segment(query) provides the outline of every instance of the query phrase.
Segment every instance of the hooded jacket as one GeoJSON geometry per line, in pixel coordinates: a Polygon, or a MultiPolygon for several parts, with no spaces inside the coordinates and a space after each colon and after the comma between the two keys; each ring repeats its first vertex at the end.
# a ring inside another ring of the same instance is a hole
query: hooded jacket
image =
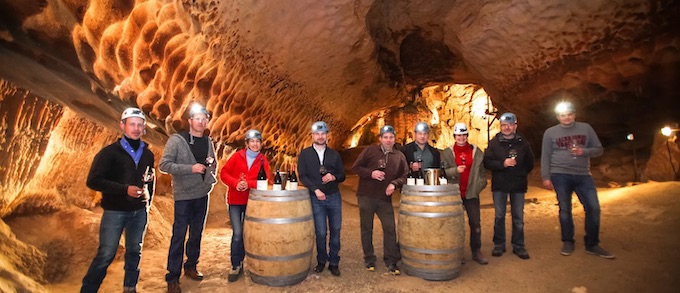
{"type": "Polygon", "coordinates": [[[269,162],[265,156],[260,152],[257,155],[249,170],[248,168],[246,154],[246,149],[241,149],[233,154],[228,160],[224,166],[220,171],[220,178],[224,184],[228,186],[229,188],[226,195],[226,202],[230,205],[246,205],[248,200],[250,189],[257,187],[257,177],[263,161],[268,180],[270,177],[269,166],[269,162]],[[245,174],[247,183],[249,188],[244,191],[239,191],[236,189],[242,173],[245,174]]]}

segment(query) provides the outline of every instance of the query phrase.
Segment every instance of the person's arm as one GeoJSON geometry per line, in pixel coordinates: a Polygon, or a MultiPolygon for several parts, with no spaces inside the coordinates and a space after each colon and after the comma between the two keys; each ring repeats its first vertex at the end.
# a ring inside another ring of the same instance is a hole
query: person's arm
{"type": "Polygon", "coordinates": [[[114,162],[111,154],[106,152],[106,147],[98,153],[93,160],[86,182],[87,187],[96,191],[105,192],[103,191],[119,194],[128,194],[128,184],[124,184],[107,179],[107,174],[114,162]]]}
{"type": "Polygon", "coordinates": [[[481,188],[479,189],[480,191],[483,189],[487,186],[486,174],[485,173],[485,168],[483,168],[485,159],[484,157],[484,153],[479,147],[475,146],[477,154],[474,157],[475,160],[482,160],[482,162],[475,165],[478,165],[477,171],[478,173],[477,175],[481,183],[480,182],[481,188]]]}
{"type": "Polygon", "coordinates": [[[159,168],[161,172],[166,173],[173,175],[188,175],[193,173],[192,168],[193,164],[181,164],[177,163],[178,159],[178,148],[181,142],[179,139],[184,139],[180,136],[172,135],[169,139],[165,147],[164,152],[159,163],[159,168]]]}
{"type": "Polygon", "coordinates": [[[310,170],[310,167],[308,165],[308,161],[311,160],[304,149],[300,154],[297,163],[297,174],[300,181],[308,190],[314,191],[319,188],[312,181],[310,177],[312,172],[319,172],[319,170],[310,170]]]}
{"type": "Polygon", "coordinates": [[[550,176],[550,170],[552,150],[552,140],[548,129],[544,133],[542,142],[541,161],[541,175],[543,182],[544,188],[551,190],[554,188],[551,181],[550,176]]]}
{"type": "Polygon", "coordinates": [[[344,182],[346,178],[346,176],[342,159],[337,151],[334,151],[334,171],[333,176],[335,176],[335,180],[339,183],[344,182]]]}
{"type": "Polygon", "coordinates": [[[400,152],[398,154],[400,159],[400,163],[399,165],[397,178],[396,178],[390,182],[393,185],[397,188],[403,186],[406,182],[407,175],[409,172],[409,167],[404,154],[400,152]]]}
{"type": "Polygon", "coordinates": [[[526,148],[525,168],[527,174],[531,172],[533,170],[535,162],[534,155],[534,154],[531,147],[531,145],[527,142],[525,140],[526,148]]]}
{"type": "Polygon", "coordinates": [[[429,147],[434,159],[433,162],[433,167],[441,166],[441,158],[440,153],[441,155],[441,150],[440,150],[428,145],[428,147],[429,147]]]}
{"type": "Polygon", "coordinates": [[[443,150],[442,149],[441,160],[446,166],[445,171],[448,177],[450,177],[446,179],[452,180],[456,180],[458,176],[457,167],[454,157],[453,152],[451,147],[448,147],[443,150]]]}
{"type": "Polygon", "coordinates": [[[354,163],[352,167],[352,171],[360,177],[358,178],[367,179],[372,179],[372,169],[367,167],[369,160],[369,155],[367,154],[370,149],[370,145],[362,151],[357,159],[354,163]]]}
{"type": "Polygon", "coordinates": [[[600,140],[593,128],[588,124],[586,124],[588,133],[587,135],[588,141],[588,146],[584,150],[584,156],[591,157],[598,157],[602,155],[604,150],[600,140]]]}
{"type": "Polygon", "coordinates": [[[498,159],[495,155],[494,148],[495,144],[493,144],[493,140],[489,143],[489,147],[485,150],[483,158],[483,166],[487,169],[494,171],[501,171],[505,169],[504,162],[506,158],[498,159]]]}
{"type": "Polygon", "coordinates": [[[231,156],[225,164],[220,171],[220,177],[221,181],[231,189],[236,189],[237,185],[240,180],[240,173],[238,178],[231,173],[235,170],[236,159],[237,160],[238,153],[236,152],[231,156]]]}

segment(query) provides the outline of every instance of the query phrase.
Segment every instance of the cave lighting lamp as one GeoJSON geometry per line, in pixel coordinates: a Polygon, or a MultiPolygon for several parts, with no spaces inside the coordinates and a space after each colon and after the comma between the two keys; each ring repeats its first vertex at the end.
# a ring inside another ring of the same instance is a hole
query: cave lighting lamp
{"type": "Polygon", "coordinates": [[[629,141],[633,141],[634,139],[634,134],[630,133],[628,135],[627,133],[626,139],[629,141]]]}
{"type": "Polygon", "coordinates": [[[661,133],[665,136],[670,137],[672,133],[675,130],[673,129],[672,129],[668,126],[661,128],[661,133]]]}

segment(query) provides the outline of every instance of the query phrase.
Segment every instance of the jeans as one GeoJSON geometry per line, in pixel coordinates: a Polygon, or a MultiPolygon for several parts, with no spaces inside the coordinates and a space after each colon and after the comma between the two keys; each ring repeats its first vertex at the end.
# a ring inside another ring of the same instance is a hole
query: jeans
{"type": "Polygon", "coordinates": [[[508,195],[510,199],[512,222],[512,236],[511,240],[513,248],[514,249],[524,248],[525,244],[524,239],[524,224],[523,219],[524,213],[525,193],[511,193],[494,191],[492,193],[495,210],[494,232],[493,241],[495,246],[505,248],[506,242],[506,237],[505,220],[508,195]]]}
{"type": "Polygon", "coordinates": [[[165,278],[167,282],[177,282],[181,274],[182,264],[184,252],[186,235],[188,229],[189,236],[186,242],[186,253],[187,259],[184,265],[184,269],[195,269],[197,265],[200,254],[200,245],[208,209],[209,195],[198,199],[175,201],[174,207],[174,215],[173,232],[169,249],[167,271],[165,278]]]}
{"type": "Polygon", "coordinates": [[[231,240],[231,264],[233,269],[241,265],[244,259],[245,255],[244,242],[243,238],[244,234],[243,230],[244,224],[245,214],[247,205],[229,205],[229,216],[233,232],[231,240]]]}
{"type": "Polygon", "coordinates": [[[317,254],[317,262],[324,265],[328,260],[331,265],[337,266],[340,260],[339,253],[341,244],[340,239],[340,235],[342,223],[342,206],[341,193],[338,191],[330,194],[326,194],[326,200],[319,200],[312,191],[310,195],[314,220],[317,254]],[[327,236],[327,225],[330,233],[329,250],[327,250],[326,240],[327,236]]]}
{"type": "Polygon", "coordinates": [[[479,198],[474,198],[472,199],[463,199],[463,204],[468,217],[468,221],[470,229],[470,247],[473,252],[481,248],[481,225],[480,206],[480,202],[479,198]]]}
{"type": "Polygon", "coordinates": [[[600,213],[600,207],[596,189],[592,175],[551,174],[551,180],[555,189],[559,206],[559,217],[562,234],[562,241],[569,241],[574,242],[574,226],[572,212],[572,193],[575,192],[585,211],[585,243],[586,247],[592,247],[598,245],[599,241],[600,213]]]}
{"type": "Polygon", "coordinates": [[[139,278],[140,267],[139,266],[142,252],[143,240],[145,234],[148,221],[148,213],[147,209],[139,209],[135,211],[120,211],[104,210],[100,224],[99,245],[97,253],[90,266],[82,282],[81,292],[97,292],[101,284],[107,273],[107,269],[114,259],[122,233],[125,231],[124,281],[123,283],[124,287],[135,288],[139,278]]]}
{"type": "Polygon", "coordinates": [[[361,239],[364,256],[364,260],[366,264],[375,264],[377,259],[375,255],[372,240],[374,214],[378,216],[382,226],[384,239],[383,243],[384,255],[383,259],[387,267],[397,263],[401,258],[399,249],[396,238],[396,233],[394,211],[390,196],[385,199],[380,199],[369,196],[358,196],[358,202],[360,210],[360,221],[361,239]]]}

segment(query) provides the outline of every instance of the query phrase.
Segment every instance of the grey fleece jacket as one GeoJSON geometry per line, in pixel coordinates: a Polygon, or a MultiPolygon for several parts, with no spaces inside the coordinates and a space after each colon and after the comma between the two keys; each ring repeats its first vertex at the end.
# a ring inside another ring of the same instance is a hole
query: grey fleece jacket
{"type": "MultiPolygon", "coordinates": [[[[487,183],[485,175],[485,170],[483,166],[484,152],[473,144],[473,161],[468,180],[468,187],[466,193],[466,199],[471,199],[478,198],[482,190],[486,187],[487,183]]],[[[457,167],[453,152],[453,146],[445,148],[441,153],[441,161],[446,166],[445,170],[446,174],[452,182],[459,183],[459,179],[460,175],[457,171],[457,167]]]]}
{"type": "MultiPolygon", "coordinates": [[[[198,173],[192,173],[192,166],[197,163],[187,141],[179,134],[173,134],[168,140],[159,164],[160,171],[172,175],[173,191],[174,201],[197,199],[206,196],[210,193],[217,181],[215,176],[217,168],[217,160],[211,165],[207,167],[205,177],[198,173]]],[[[214,146],[211,139],[208,140],[209,145],[208,156],[215,158],[214,146]]]]}

